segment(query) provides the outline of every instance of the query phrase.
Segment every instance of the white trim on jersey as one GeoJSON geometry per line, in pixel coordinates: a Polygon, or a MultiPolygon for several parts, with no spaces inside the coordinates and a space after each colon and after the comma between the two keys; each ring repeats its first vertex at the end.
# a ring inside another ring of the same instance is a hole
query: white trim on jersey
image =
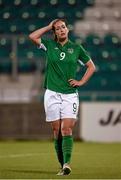
{"type": "Polygon", "coordinates": [[[39,49],[44,49],[42,50],[47,51],[47,48],[46,47],[42,42],[39,47],[39,49]]]}
{"type": "Polygon", "coordinates": [[[81,64],[82,66],[86,66],[85,65],[79,58],[78,60],[79,64],[81,64]]]}

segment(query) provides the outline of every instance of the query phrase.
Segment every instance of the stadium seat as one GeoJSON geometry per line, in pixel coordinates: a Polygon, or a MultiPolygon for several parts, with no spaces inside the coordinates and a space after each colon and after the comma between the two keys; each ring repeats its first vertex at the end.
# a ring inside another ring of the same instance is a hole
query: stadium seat
{"type": "Polygon", "coordinates": [[[21,73],[27,73],[35,71],[35,67],[36,69],[35,64],[33,61],[31,61],[27,60],[29,59],[22,59],[18,61],[18,72],[21,73]]]}
{"type": "Polygon", "coordinates": [[[117,46],[121,44],[120,39],[116,34],[112,33],[110,34],[106,34],[104,37],[104,44],[110,46],[117,46]]]}
{"type": "Polygon", "coordinates": [[[4,37],[0,37],[0,56],[1,60],[3,58],[9,57],[10,54],[12,50],[12,45],[11,40],[8,39],[4,37]]]}
{"type": "Polygon", "coordinates": [[[12,68],[12,64],[11,60],[7,58],[6,60],[4,57],[4,60],[0,60],[0,75],[2,72],[2,74],[6,73],[4,74],[8,73],[7,74],[11,72],[12,68]]]}

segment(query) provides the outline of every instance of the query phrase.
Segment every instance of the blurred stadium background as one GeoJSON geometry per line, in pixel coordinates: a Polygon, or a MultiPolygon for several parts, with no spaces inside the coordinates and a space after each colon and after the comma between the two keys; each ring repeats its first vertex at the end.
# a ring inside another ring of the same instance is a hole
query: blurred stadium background
{"type": "MultiPolygon", "coordinates": [[[[74,138],[79,140],[98,142],[121,142],[121,0],[11,0],[0,0],[0,139],[19,139],[30,140],[52,139],[52,133],[49,125],[45,123],[45,115],[43,105],[43,97],[44,91],[43,86],[43,82],[45,71],[45,54],[34,46],[28,38],[29,33],[39,28],[48,24],[52,20],[58,18],[64,18],[67,20],[70,31],[70,39],[84,46],[91,56],[96,66],[96,72],[86,85],[79,89],[80,107],[79,119],[74,131],[74,138]]],[[[77,78],[80,78],[85,71],[85,67],[79,65],[77,71],[77,78]]],[[[118,144],[116,153],[119,155],[120,149],[118,144]]],[[[49,33],[45,36],[51,37],[51,33],[49,33]]],[[[121,156],[118,160],[121,166],[121,156]]]]}

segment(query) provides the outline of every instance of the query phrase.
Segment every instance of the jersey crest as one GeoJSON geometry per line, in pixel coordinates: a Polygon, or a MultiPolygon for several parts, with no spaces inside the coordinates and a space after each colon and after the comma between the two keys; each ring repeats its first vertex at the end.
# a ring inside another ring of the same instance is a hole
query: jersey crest
{"type": "Polygon", "coordinates": [[[74,51],[74,49],[72,48],[68,48],[67,52],[68,50],[68,53],[72,54],[74,51]]]}

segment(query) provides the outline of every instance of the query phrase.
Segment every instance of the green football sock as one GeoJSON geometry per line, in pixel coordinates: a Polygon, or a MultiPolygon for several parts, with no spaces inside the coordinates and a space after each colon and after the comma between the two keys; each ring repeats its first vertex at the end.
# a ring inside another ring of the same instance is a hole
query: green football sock
{"type": "Polygon", "coordinates": [[[59,161],[62,167],[63,167],[63,158],[62,145],[62,136],[60,137],[59,135],[58,139],[54,139],[55,148],[57,155],[59,161]]]}
{"type": "Polygon", "coordinates": [[[72,150],[73,146],[73,137],[71,136],[63,136],[62,145],[63,154],[64,160],[64,165],[66,163],[70,163],[72,150]]]}

